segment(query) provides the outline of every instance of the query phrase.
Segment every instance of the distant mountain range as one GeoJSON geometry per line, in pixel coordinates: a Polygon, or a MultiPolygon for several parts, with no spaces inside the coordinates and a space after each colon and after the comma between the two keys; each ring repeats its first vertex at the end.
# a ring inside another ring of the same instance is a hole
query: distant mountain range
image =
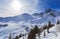
{"type": "Polygon", "coordinates": [[[34,13],[31,15],[30,15],[27,13],[22,14],[17,16],[11,17],[4,17],[6,18],[0,17],[0,22],[10,22],[8,21],[18,22],[23,21],[28,22],[29,21],[31,23],[41,23],[51,21],[51,22],[55,22],[56,20],[60,20],[56,18],[60,18],[60,12],[59,12],[55,10],[50,10],[50,12],[48,8],[47,11],[42,12],[38,13],[34,13]]]}
{"type": "Polygon", "coordinates": [[[11,21],[15,22],[26,21],[31,20],[29,19],[34,19],[32,16],[26,13],[24,13],[24,14],[12,17],[6,17],[4,18],[0,17],[0,22],[7,22],[11,21]]]}

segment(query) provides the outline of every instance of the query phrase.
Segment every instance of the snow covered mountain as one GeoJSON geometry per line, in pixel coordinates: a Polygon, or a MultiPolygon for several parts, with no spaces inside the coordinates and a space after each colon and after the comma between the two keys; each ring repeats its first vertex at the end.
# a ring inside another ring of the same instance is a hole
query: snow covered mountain
{"type": "MultiPolygon", "coordinates": [[[[11,21],[16,22],[26,21],[26,22],[30,21],[30,23],[39,23],[37,24],[50,21],[54,23],[57,19],[59,16],[60,18],[60,12],[59,12],[55,10],[51,10],[50,13],[48,8],[48,11],[46,10],[40,13],[34,13],[31,15],[30,15],[26,13],[16,16],[12,17],[4,17],[6,18],[0,17],[0,22],[7,22],[11,21]],[[54,20],[54,21],[53,22],[53,20],[54,20]]],[[[58,20],[59,20],[59,19],[58,18],[58,20]]]]}
{"type": "MultiPolygon", "coordinates": [[[[17,16],[14,16],[14,17],[5,17],[4,19],[3,17],[0,17],[0,24],[2,24],[5,23],[9,25],[7,27],[2,27],[2,28],[0,28],[0,39],[8,39],[9,35],[11,33],[13,37],[13,38],[16,36],[22,33],[22,34],[28,34],[31,28],[34,28],[34,27],[36,24],[40,24],[41,26],[38,25],[40,27],[42,26],[42,24],[44,25],[44,24],[46,24],[49,20],[50,22],[55,23],[60,19],[60,12],[54,10],[51,10],[51,11],[48,10],[48,11],[44,11],[40,13],[33,13],[32,15],[30,15],[26,13],[17,16]],[[12,21],[12,22],[11,22],[12,21]]],[[[51,33],[51,35],[50,34],[47,34],[47,37],[49,36],[52,36],[53,35],[55,37],[55,34],[51,33]]],[[[54,31],[55,29],[53,28],[53,29],[51,29],[51,31],[53,30],[54,31]],[[54,29],[54,30],[53,29],[54,29]]],[[[19,39],[23,39],[23,37],[19,39]]],[[[55,26],[58,26],[58,25],[55,25],[55,26]]],[[[45,38],[42,38],[42,39],[45,39],[45,38]]],[[[48,38],[46,38],[46,39],[48,39],[48,38]]],[[[36,38],[39,39],[39,38],[36,38]]],[[[58,33],[58,32],[57,32],[58,33]]]]}
{"type": "Polygon", "coordinates": [[[0,22],[7,22],[11,21],[16,22],[25,21],[27,21],[34,18],[30,15],[26,13],[24,13],[24,14],[12,17],[6,17],[4,18],[0,17],[0,22]]]}
{"type": "Polygon", "coordinates": [[[51,10],[49,13],[48,11],[45,12],[45,11],[40,13],[34,13],[34,14],[32,14],[33,16],[34,17],[38,19],[35,19],[35,20],[31,21],[35,23],[39,24],[39,23],[44,23],[45,22],[51,21],[52,23],[56,23],[57,20],[60,20],[59,16],[60,17],[60,12],[55,10],[51,10]],[[48,12],[48,13],[47,13],[48,12]],[[59,18],[59,19],[58,19],[59,18]]]}

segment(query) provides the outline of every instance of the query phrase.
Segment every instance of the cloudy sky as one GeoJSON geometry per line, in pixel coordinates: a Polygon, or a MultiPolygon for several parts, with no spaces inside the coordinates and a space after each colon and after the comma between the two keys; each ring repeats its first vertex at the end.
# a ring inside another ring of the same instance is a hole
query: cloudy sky
{"type": "Polygon", "coordinates": [[[55,9],[59,10],[60,8],[60,0],[0,0],[0,17],[5,17],[18,15],[20,14],[27,13],[31,14],[35,12],[39,12],[44,9],[49,8],[55,9]]]}

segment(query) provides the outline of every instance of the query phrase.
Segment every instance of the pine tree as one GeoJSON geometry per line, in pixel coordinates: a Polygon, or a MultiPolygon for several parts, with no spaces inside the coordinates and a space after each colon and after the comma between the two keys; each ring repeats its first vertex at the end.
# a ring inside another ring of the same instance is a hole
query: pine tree
{"type": "Polygon", "coordinates": [[[60,23],[59,19],[57,22],[58,25],[60,23]]]}
{"type": "Polygon", "coordinates": [[[43,35],[45,38],[46,34],[44,30],[44,35],[43,35]]]}
{"type": "Polygon", "coordinates": [[[41,33],[39,31],[38,36],[40,38],[41,33]]]}
{"type": "Polygon", "coordinates": [[[15,39],[14,37],[13,39],[15,39]]]}
{"type": "Polygon", "coordinates": [[[11,33],[10,35],[9,33],[9,38],[7,39],[12,39],[11,33]]]}
{"type": "Polygon", "coordinates": [[[51,22],[49,20],[47,28],[47,32],[49,33],[49,29],[51,26],[51,22]]]}
{"type": "Polygon", "coordinates": [[[49,27],[47,30],[47,33],[49,33],[49,27]]]}
{"type": "Polygon", "coordinates": [[[36,37],[36,35],[34,34],[29,33],[28,36],[28,38],[26,39],[35,39],[36,37]]]}
{"type": "Polygon", "coordinates": [[[19,39],[19,37],[17,35],[15,39],[19,39]]]}
{"type": "Polygon", "coordinates": [[[19,34],[19,38],[22,37],[22,34],[19,34]]]}
{"type": "Polygon", "coordinates": [[[38,34],[39,30],[38,26],[36,25],[34,29],[32,29],[36,32],[33,33],[38,34]]]}
{"type": "Polygon", "coordinates": [[[39,39],[40,37],[40,36],[43,30],[43,28],[40,28],[38,34],[39,39]]]}
{"type": "Polygon", "coordinates": [[[23,38],[24,39],[24,35],[23,38]]]}
{"type": "Polygon", "coordinates": [[[27,39],[35,39],[36,35],[35,36],[35,31],[32,29],[31,29],[29,34],[28,35],[27,39]]]}

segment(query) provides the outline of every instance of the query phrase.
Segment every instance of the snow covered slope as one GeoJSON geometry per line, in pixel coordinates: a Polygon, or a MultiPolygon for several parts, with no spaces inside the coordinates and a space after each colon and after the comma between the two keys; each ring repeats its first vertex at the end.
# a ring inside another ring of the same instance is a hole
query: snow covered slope
{"type": "MultiPolygon", "coordinates": [[[[6,18],[0,17],[0,23],[4,24],[2,23],[9,24],[7,25],[9,26],[5,27],[0,28],[0,39],[8,39],[10,32],[14,38],[16,35],[22,34],[20,33],[24,34],[28,34],[29,33],[31,28],[34,28],[34,25],[38,25],[39,27],[45,24],[47,24],[48,20],[49,21],[52,23],[56,24],[57,21],[60,20],[60,13],[56,11],[52,10],[53,11],[46,13],[47,12],[35,13],[31,15],[30,15],[26,13],[24,13],[24,14],[12,17],[4,17],[6,18]]],[[[41,38],[36,37],[36,39],[59,39],[60,37],[59,33],[60,33],[59,31],[57,31],[59,27],[58,26],[60,25],[54,25],[56,26],[52,27],[50,31],[52,32],[48,34],[49,33],[46,33],[46,37],[43,37],[43,33],[42,32],[41,38]]],[[[27,39],[27,35],[26,37],[23,37],[26,39],[27,39]]],[[[23,39],[24,38],[22,37],[19,39],[23,39]]],[[[60,29],[59,28],[59,30],[60,30],[60,29]]]]}
{"type": "MultiPolygon", "coordinates": [[[[36,39],[60,39],[60,29],[59,30],[57,29],[58,28],[60,27],[60,24],[59,25],[55,25],[54,27],[50,28],[50,33],[48,33],[46,32],[46,36],[45,37],[43,36],[44,30],[40,36],[40,38],[39,37],[36,37],[36,39]],[[59,26],[59,27],[56,26],[59,26]],[[56,28],[57,27],[57,28],[56,28]]],[[[26,37],[24,36],[19,39],[27,39],[27,34],[26,37]]],[[[46,30],[45,30],[46,31],[46,30]]]]}

